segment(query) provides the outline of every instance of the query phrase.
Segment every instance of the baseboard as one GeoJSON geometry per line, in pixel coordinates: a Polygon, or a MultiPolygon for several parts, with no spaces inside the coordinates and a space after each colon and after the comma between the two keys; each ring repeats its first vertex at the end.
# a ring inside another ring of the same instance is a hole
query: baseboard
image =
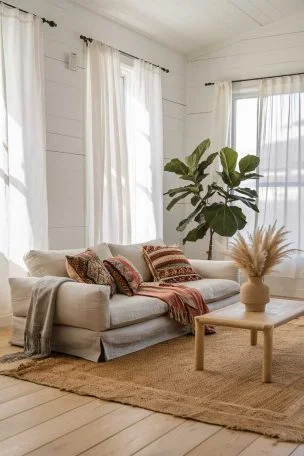
{"type": "Polygon", "coordinates": [[[10,327],[11,325],[11,321],[12,315],[10,314],[6,314],[8,315],[0,315],[0,327],[10,327]]]}

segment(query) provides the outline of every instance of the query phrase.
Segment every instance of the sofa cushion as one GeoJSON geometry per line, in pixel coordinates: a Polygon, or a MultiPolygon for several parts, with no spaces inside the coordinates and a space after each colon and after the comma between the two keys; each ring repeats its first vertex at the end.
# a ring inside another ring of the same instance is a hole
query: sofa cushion
{"type": "Polygon", "coordinates": [[[200,280],[202,277],[195,272],[190,263],[183,253],[178,245],[163,246],[145,245],[143,247],[143,254],[149,268],[156,282],[168,283],[178,283],[196,280],[200,280]]]}
{"type": "MultiPolygon", "coordinates": [[[[69,277],[66,268],[66,255],[72,256],[80,253],[84,251],[84,249],[73,249],[71,250],[50,250],[46,251],[40,250],[31,250],[24,255],[24,260],[29,272],[29,275],[35,277],[42,277],[48,275],[62,277],[69,277]]],[[[106,243],[102,243],[92,248],[102,261],[103,260],[112,256],[110,249],[106,243]]]]}
{"type": "Polygon", "coordinates": [[[236,282],[232,280],[224,279],[203,279],[197,281],[184,283],[184,285],[199,290],[204,298],[206,303],[212,303],[229,297],[239,293],[240,285],[236,282]]]}
{"type": "Polygon", "coordinates": [[[124,257],[120,256],[109,258],[103,262],[109,273],[114,281],[117,288],[119,292],[128,296],[133,296],[139,287],[143,280],[140,274],[133,264],[124,257]]]}
{"type": "Polygon", "coordinates": [[[110,311],[110,324],[112,329],[129,325],[152,319],[167,313],[168,307],[166,303],[157,298],[147,297],[136,295],[130,297],[120,294],[116,294],[111,300],[109,305],[110,311]]]}
{"type": "Polygon", "coordinates": [[[105,285],[110,287],[111,291],[111,296],[115,295],[116,290],[116,286],[113,278],[102,261],[92,249],[88,249],[85,251],[73,256],[66,255],[66,269],[69,277],[76,281],[81,283],[94,284],[105,285]]]}
{"type": "Polygon", "coordinates": [[[151,273],[144,258],[142,251],[142,245],[164,245],[164,242],[160,239],[156,239],[143,243],[134,244],[130,245],[126,245],[108,244],[112,254],[111,256],[123,256],[129,260],[137,269],[141,275],[144,282],[148,282],[154,280],[151,273]]]}
{"type": "MultiPolygon", "coordinates": [[[[115,328],[134,324],[143,321],[151,319],[164,314],[168,311],[168,307],[166,303],[156,298],[139,296],[137,295],[131,297],[127,297],[122,295],[116,294],[111,300],[109,304],[110,314],[110,320],[111,328],[115,328]]],[[[216,303],[226,299],[239,293],[239,284],[231,280],[211,279],[203,279],[196,281],[183,283],[183,285],[198,289],[202,294],[207,303],[216,303]]]]}

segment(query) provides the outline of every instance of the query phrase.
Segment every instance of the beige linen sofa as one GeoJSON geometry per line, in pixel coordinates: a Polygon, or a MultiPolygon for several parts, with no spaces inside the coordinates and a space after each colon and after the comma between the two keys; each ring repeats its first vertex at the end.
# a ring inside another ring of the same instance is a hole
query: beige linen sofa
{"type": "MultiPolygon", "coordinates": [[[[189,328],[185,328],[167,316],[168,308],[166,303],[156,298],[139,296],[128,297],[117,293],[110,299],[109,287],[100,285],[91,285],[74,282],[66,282],[60,287],[57,298],[52,347],[53,351],[62,352],[94,361],[109,360],[185,334],[189,332],[189,328]]],[[[39,278],[48,275],[66,277],[65,256],[78,253],[85,249],[46,251],[31,251],[25,255],[25,262],[28,268],[29,277],[10,278],[11,295],[13,316],[11,341],[13,345],[23,346],[23,335],[33,287],[39,278]]],[[[193,267],[204,279],[185,283],[189,287],[196,288],[201,292],[211,311],[234,303],[239,300],[239,274],[237,268],[229,261],[190,260],[193,267]]],[[[122,255],[131,261],[138,268],[145,282],[152,281],[152,277],[143,257],[140,244],[125,246],[103,243],[93,248],[102,260],[111,256],[122,255]]],[[[159,244],[159,239],[150,243],[159,244]]]]}

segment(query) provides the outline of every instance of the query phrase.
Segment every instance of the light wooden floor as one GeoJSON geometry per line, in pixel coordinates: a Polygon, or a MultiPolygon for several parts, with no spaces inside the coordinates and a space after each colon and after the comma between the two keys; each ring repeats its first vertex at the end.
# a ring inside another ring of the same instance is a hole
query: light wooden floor
{"type": "MultiPolygon", "coordinates": [[[[304,456],[304,446],[291,443],[279,443],[254,433],[233,431],[216,426],[183,419],[142,409],[60,391],[60,390],[13,379],[0,375],[0,455],[46,455],[67,456],[72,455],[125,456],[129,455],[148,456],[237,456],[270,456],[304,456]]],[[[0,354],[16,351],[16,347],[10,347],[8,343],[8,330],[0,329],[0,354]]]]}

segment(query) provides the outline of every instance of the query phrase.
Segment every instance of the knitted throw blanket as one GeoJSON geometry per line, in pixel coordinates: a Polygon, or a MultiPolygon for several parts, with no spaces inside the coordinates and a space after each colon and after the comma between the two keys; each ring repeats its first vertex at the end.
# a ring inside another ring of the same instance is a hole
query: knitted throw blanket
{"type": "MultiPolygon", "coordinates": [[[[202,315],[209,312],[208,307],[199,291],[195,289],[178,284],[162,284],[160,283],[150,284],[143,283],[137,290],[136,294],[143,296],[154,297],[166,302],[169,308],[168,313],[169,317],[181,324],[187,326],[191,326],[193,334],[195,329],[194,322],[194,317],[202,315]]],[[[205,334],[211,334],[215,333],[214,327],[205,326],[205,334]]]]}
{"type": "Polygon", "coordinates": [[[33,288],[26,324],[24,336],[24,352],[19,352],[6,355],[0,358],[0,361],[7,362],[11,362],[27,358],[43,358],[48,357],[51,353],[51,348],[53,324],[57,295],[58,291],[61,285],[68,281],[73,281],[72,279],[61,277],[46,276],[37,281],[33,288]]]}

